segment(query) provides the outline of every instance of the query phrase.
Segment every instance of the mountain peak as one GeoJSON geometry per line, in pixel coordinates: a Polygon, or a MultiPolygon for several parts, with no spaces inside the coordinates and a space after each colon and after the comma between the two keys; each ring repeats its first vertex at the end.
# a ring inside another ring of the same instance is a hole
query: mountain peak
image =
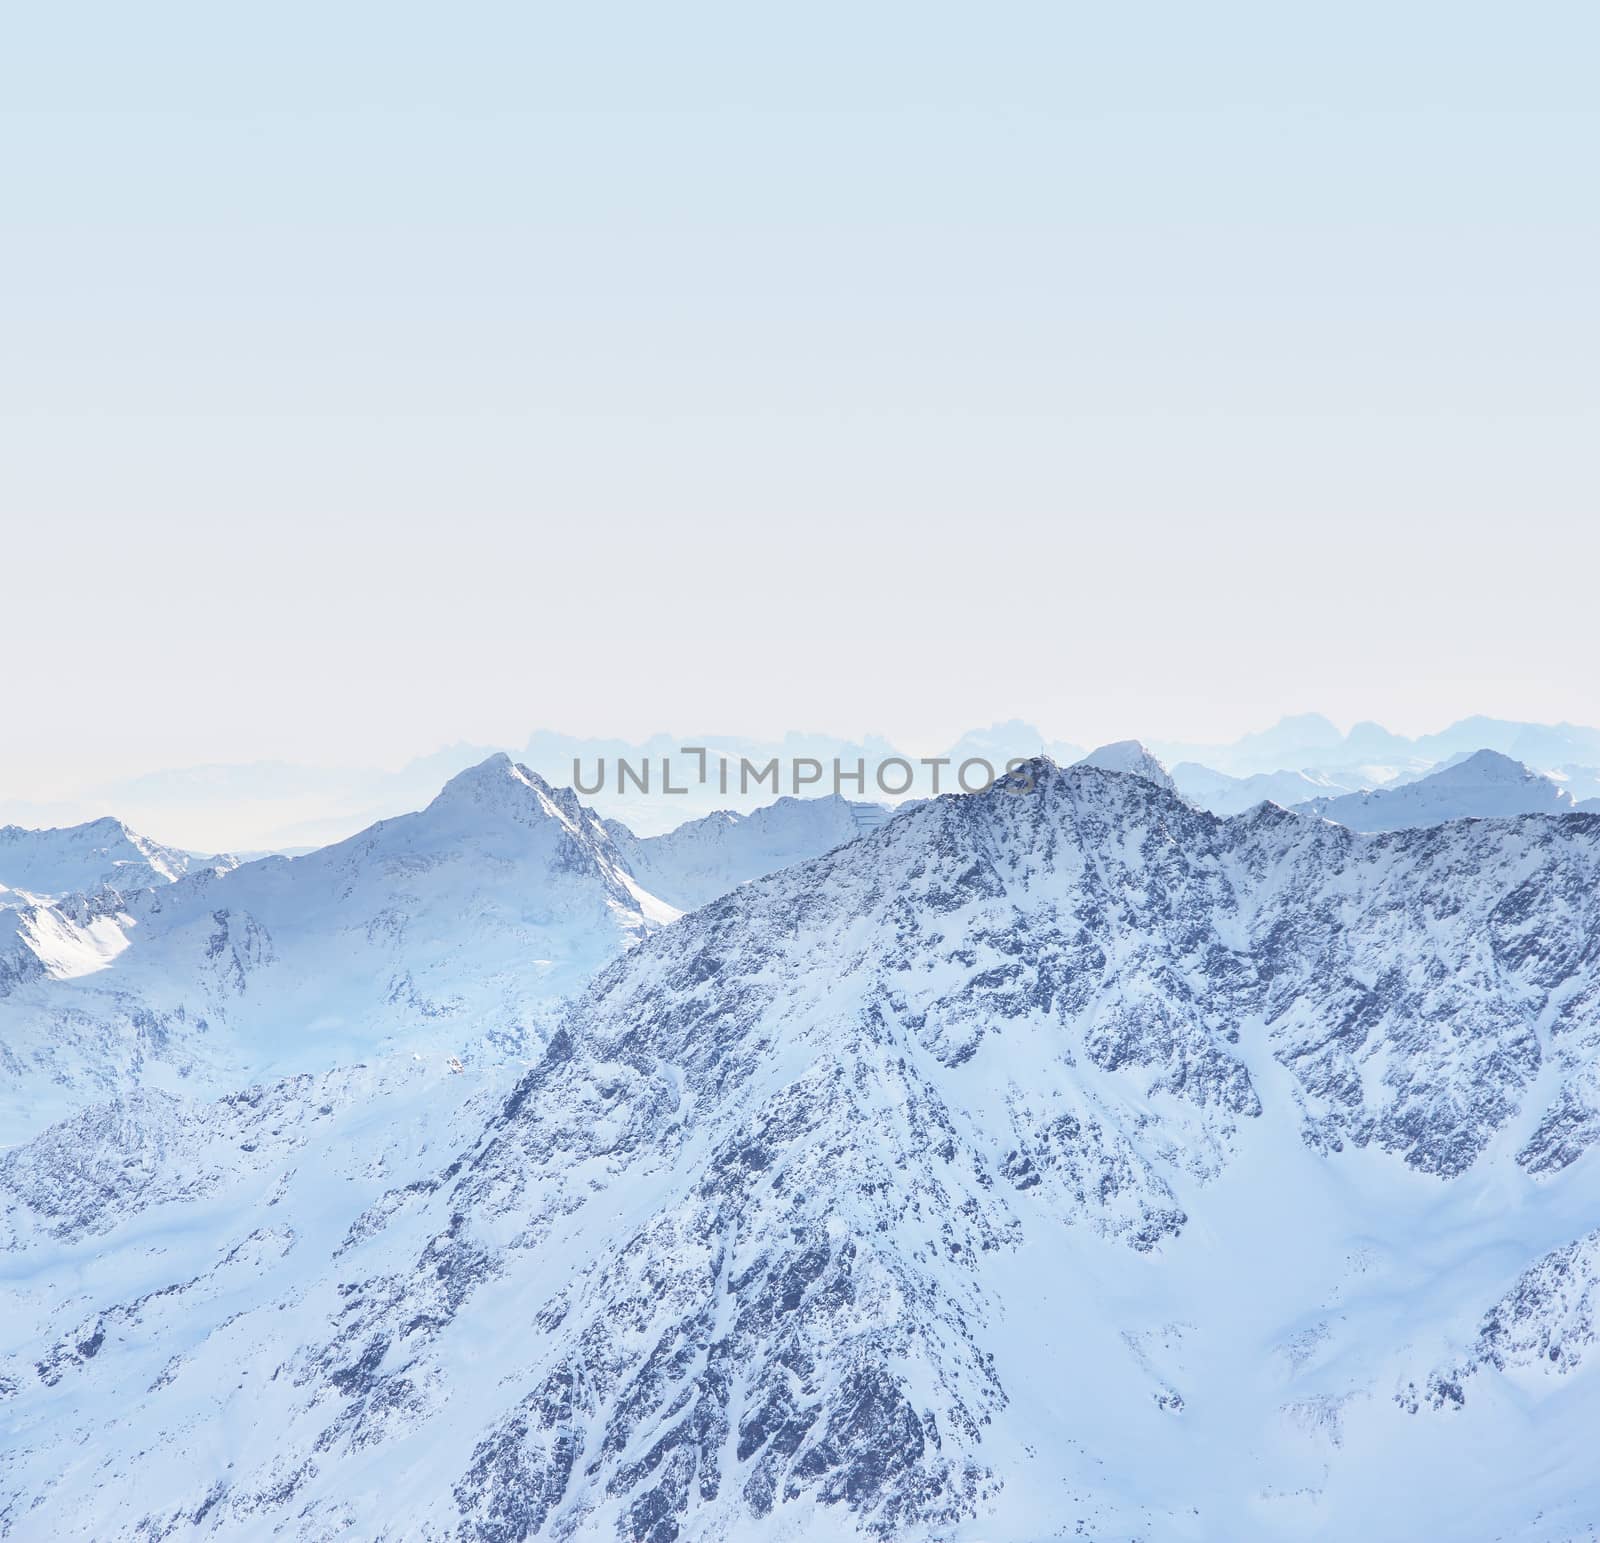
{"type": "Polygon", "coordinates": [[[1447,781],[1454,785],[1470,782],[1480,784],[1513,784],[1526,781],[1540,775],[1523,763],[1512,757],[1491,749],[1480,749],[1423,778],[1418,782],[1447,781]]]}
{"type": "Polygon", "coordinates": [[[547,814],[566,814],[555,789],[537,773],[515,761],[505,752],[495,752],[482,761],[459,772],[448,780],[428,806],[429,810],[469,807],[522,813],[535,806],[547,814]]]}
{"type": "Polygon", "coordinates": [[[58,843],[120,837],[129,840],[136,839],[135,834],[123,821],[113,816],[107,815],[73,825],[41,828],[35,828],[12,824],[0,826],[0,836],[9,842],[50,840],[58,843]]]}
{"type": "Polygon", "coordinates": [[[1343,738],[1335,724],[1323,714],[1317,712],[1283,715],[1269,733],[1296,734],[1332,744],[1343,738]]]}
{"type": "Polygon", "coordinates": [[[1142,777],[1171,792],[1177,793],[1176,787],[1164,764],[1140,741],[1131,739],[1107,744],[1096,749],[1075,764],[1081,767],[1089,767],[1142,777]]]}
{"type": "Polygon", "coordinates": [[[1422,827],[1462,818],[1501,818],[1527,814],[1563,814],[1575,809],[1574,797],[1555,780],[1498,751],[1482,748],[1449,762],[1413,782],[1376,790],[1315,799],[1296,806],[1301,812],[1317,814],[1357,830],[1375,831],[1422,827]]]}
{"type": "Polygon", "coordinates": [[[42,896],[58,896],[110,887],[127,890],[167,884],[186,874],[195,860],[192,854],[170,849],[136,832],[121,820],[109,815],[76,825],[34,830],[15,825],[0,826],[0,886],[42,896]]]}

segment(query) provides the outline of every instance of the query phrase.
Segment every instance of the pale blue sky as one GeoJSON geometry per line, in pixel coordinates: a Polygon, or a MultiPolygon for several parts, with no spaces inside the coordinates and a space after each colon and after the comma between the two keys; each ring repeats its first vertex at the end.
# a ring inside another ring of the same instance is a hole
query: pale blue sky
{"type": "Polygon", "coordinates": [[[1600,722],[1593,613],[1600,428],[1596,89],[1600,15],[1592,5],[1153,5],[57,5],[16,12],[1,65],[0,336],[7,692],[0,751],[19,794],[93,755],[110,771],[209,759],[395,760],[453,738],[517,742],[537,723],[577,732],[871,730],[936,746],[971,724],[1019,713],[1081,743],[1127,734],[1218,739],[1305,707],[1421,731],[1471,711],[1600,722]]]}

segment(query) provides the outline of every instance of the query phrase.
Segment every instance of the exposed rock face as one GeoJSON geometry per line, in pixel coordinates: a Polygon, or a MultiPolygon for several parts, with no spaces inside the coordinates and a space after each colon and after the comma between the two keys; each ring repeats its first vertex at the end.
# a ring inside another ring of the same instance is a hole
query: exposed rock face
{"type": "Polygon", "coordinates": [[[513,1087],[416,1067],[286,1082],[206,1109],[148,1095],[50,1130],[0,1164],[18,1292],[0,1360],[0,1519],[22,1536],[264,1535],[508,1539],[1103,1538],[1574,1536],[1600,1496],[1585,1443],[1548,1439],[1574,1406],[1504,1424],[1493,1388],[1537,1365],[1540,1397],[1568,1389],[1589,1432],[1600,1396],[1574,1377],[1594,1336],[1593,1074],[1600,968],[1600,820],[1527,818],[1370,837],[1270,808],[1221,822],[1139,776],[1042,765],[979,798],[940,798],[823,857],[750,884],[652,935],[603,970],[513,1087]]]}

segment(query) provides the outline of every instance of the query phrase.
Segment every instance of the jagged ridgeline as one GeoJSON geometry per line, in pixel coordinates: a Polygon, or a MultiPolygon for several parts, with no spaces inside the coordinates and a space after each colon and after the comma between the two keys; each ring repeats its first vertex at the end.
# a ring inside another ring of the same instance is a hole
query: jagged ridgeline
{"type": "Polygon", "coordinates": [[[1142,1538],[1578,1539],[1599,1516],[1594,1145],[1600,1134],[1600,819],[1580,814],[1459,823],[1374,837],[1270,807],[1221,821],[1132,772],[1037,765],[1020,791],[942,798],[655,929],[599,973],[511,1086],[410,1060],[288,1080],[211,1105],[149,1092],[80,1113],[4,1159],[9,1308],[0,1374],[0,1523],[16,1537],[748,1540],[1142,1538]]]}

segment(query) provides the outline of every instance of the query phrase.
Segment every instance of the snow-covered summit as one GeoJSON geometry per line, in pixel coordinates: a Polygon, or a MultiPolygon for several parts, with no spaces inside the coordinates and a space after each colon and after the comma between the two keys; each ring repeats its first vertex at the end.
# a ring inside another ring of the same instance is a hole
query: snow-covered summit
{"type": "Polygon", "coordinates": [[[0,1108],[16,1132],[54,1112],[129,1085],[230,1087],[252,1076],[323,1068],[395,1045],[465,1050],[491,1040],[509,1052],[537,1045],[556,1003],[580,989],[601,965],[679,913],[635,880],[599,818],[572,795],[498,754],[452,779],[428,806],[300,858],[265,858],[226,872],[200,869],[156,890],[120,897],[115,907],[59,904],[15,913],[18,924],[0,937],[0,1108]]]}
{"type": "Polygon", "coordinates": [[[1522,787],[1556,780],[1505,754],[1491,749],[1481,749],[1450,758],[1426,778],[1413,781],[1430,780],[1437,786],[1478,787],[1522,787]]]}
{"type": "Polygon", "coordinates": [[[1178,791],[1165,765],[1139,740],[1125,740],[1102,745],[1073,764],[1138,776],[1174,793],[1178,791]]]}
{"type": "Polygon", "coordinates": [[[439,815],[447,811],[469,810],[491,816],[503,816],[524,823],[533,823],[542,818],[553,818],[570,824],[579,817],[580,807],[570,789],[558,790],[537,773],[504,752],[494,752],[483,760],[453,775],[423,810],[424,814],[439,815]]]}
{"type": "Polygon", "coordinates": [[[134,831],[117,818],[105,817],[79,825],[47,829],[28,829],[14,825],[0,826],[0,906],[108,889],[131,890],[172,883],[201,863],[230,863],[229,859],[205,859],[162,845],[134,831]]]}
{"type": "Polygon", "coordinates": [[[1494,750],[1482,749],[1419,779],[1395,787],[1317,798],[1294,806],[1301,812],[1319,815],[1359,831],[1386,831],[1429,826],[1463,818],[1491,818],[1530,814],[1568,814],[1576,808],[1575,798],[1554,779],[1494,750]]]}

